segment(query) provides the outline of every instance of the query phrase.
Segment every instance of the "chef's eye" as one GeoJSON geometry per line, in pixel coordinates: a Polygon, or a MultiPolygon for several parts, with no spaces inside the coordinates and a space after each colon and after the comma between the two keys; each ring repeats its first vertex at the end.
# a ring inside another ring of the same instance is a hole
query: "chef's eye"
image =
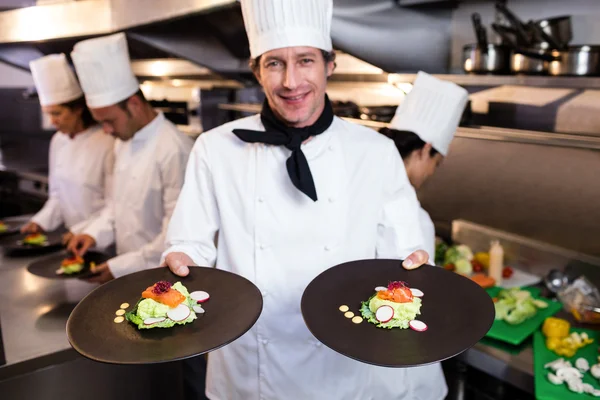
{"type": "Polygon", "coordinates": [[[266,63],[265,67],[270,69],[272,68],[276,68],[280,66],[281,64],[280,62],[275,60],[271,60],[266,63]]]}
{"type": "Polygon", "coordinates": [[[310,64],[314,62],[314,60],[309,58],[304,58],[300,60],[300,62],[302,65],[306,65],[310,64]]]}

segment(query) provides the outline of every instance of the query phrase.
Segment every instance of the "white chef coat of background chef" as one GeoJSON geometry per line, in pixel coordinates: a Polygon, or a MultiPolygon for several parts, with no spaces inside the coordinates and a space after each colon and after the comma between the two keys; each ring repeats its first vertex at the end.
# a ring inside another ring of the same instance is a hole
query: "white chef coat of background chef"
{"type": "MultiPolygon", "coordinates": [[[[108,261],[109,268],[115,278],[159,265],[160,255],[164,251],[167,226],[183,183],[185,168],[193,143],[191,139],[179,131],[161,112],[128,141],[117,140],[115,147],[115,176],[113,181],[112,202],[82,231],[96,239],[96,246],[102,248],[115,242],[118,256],[108,261]]],[[[110,106],[128,98],[139,90],[139,85],[131,69],[126,39],[123,33],[106,37],[79,42],[74,48],[72,55],[89,106],[95,108],[110,106]]]]}
{"type": "MultiPolygon", "coordinates": [[[[430,143],[442,156],[447,156],[450,145],[458,126],[468,100],[468,92],[463,88],[451,82],[443,81],[423,72],[418,72],[412,89],[397,109],[394,117],[390,123],[389,128],[393,129],[413,132],[426,143],[430,143]]],[[[425,241],[425,249],[429,255],[431,264],[435,259],[435,227],[428,213],[421,206],[419,214],[420,222],[425,241]]]]}
{"type": "MultiPolygon", "coordinates": [[[[406,369],[375,367],[343,356],[322,345],[306,328],[300,310],[300,299],[308,283],[321,272],[334,265],[351,260],[370,258],[403,258],[423,246],[418,218],[418,201],[393,142],[372,130],[336,118],[326,131],[302,145],[314,179],[318,200],[314,202],[293,186],[286,169],[286,160],[291,153],[285,147],[243,142],[231,132],[235,129],[265,130],[258,115],[226,124],[200,136],[190,156],[184,185],[170,224],[167,239],[170,248],[164,254],[181,251],[190,256],[198,265],[212,266],[241,275],[255,283],[263,294],[263,312],[253,328],[236,341],[211,353],[208,359],[207,394],[212,400],[313,399],[443,399],[447,391],[440,365],[406,369]],[[218,248],[213,240],[218,234],[218,248]]],[[[332,3],[324,0],[296,0],[278,2],[242,1],[253,56],[276,46],[305,45],[331,50],[329,31],[332,3]],[[248,22],[248,13],[257,13],[256,19],[270,23],[266,31],[248,22]],[[329,13],[329,17],[318,18],[321,12],[329,13]],[[305,29],[298,24],[316,24],[305,29]]]]}
{"type": "MultiPolygon", "coordinates": [[[[76,232],[84,227],[85,220],[97,213],[104,207],[111,183],[114,157],[113,153],[114,139],[103,133],[99,126],[94,125],[71,138],[62,132],[56,132],[51,139],[49,153],[49,196],[44,206],[31,220],[47,231],[56,230],[63,222],[69,230],[76,232]]],[[[30,67],[41,105],[44,106],[64,104],[84,96],[73,72],[67,62],[64,54],[53,54],[31,61],[30,67]]]]}

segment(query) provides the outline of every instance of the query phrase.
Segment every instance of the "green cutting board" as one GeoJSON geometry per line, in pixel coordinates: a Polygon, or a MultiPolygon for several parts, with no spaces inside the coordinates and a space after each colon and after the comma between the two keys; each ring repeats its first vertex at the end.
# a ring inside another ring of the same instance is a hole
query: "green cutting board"
{"type": "MultiPolygon", "coordinates": [[[[521,288],[530,292],[534,298],[539,299],[547,303],[548,307],[544,309],[539,309],[536,315],[520,324],[516,325],[512,325],[502,320],[495,320],[491,328],[485,336],[515,345],[519,345],[521,343],[542,325],[543,321],[548,317],[553,315],[562,308],[562,304],[556,301],[549,300],[540,296],[540,289],[533,287],[531,288],[521,288]]],[[[496,297],[499,292],[503,288],[495,287],[485,289],[491,297],[496,297]]]]}
{"type": "MultiPolygon", "coordinates": [[[[541,330],[534,333],[534,371],[535,393],[537,400],[582,400],[596,398],[588,394],[578,394],[570,391],[565,384],[559,385],[554,385],[547,380],[547,374],[550,370],[544,369],[544,365],[561,357],[546,348],[545,343],[545,338],[541,330]]],[[[591,330],[572,328],[570,332],[586,332],[590,338],[596,339],[594,342],[578,350],[574,357],[567,359],[574,365],[577,358],[583,357],[589,362],[590,366],[597,363],[599,332],[591,330]]],[[[588,372],[584,374],[583,382],[592,384],[596,389],[600,389],[600,382],[588,372]]]]}

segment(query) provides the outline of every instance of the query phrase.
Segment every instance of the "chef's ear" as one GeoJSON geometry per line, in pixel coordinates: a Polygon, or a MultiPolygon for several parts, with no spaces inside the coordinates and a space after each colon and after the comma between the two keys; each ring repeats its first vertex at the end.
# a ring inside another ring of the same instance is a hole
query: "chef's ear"
{"type": "Polygon", "coordinates": [[[261,81],[260,72],[260,60],[261,56],[257,56],[259,57],[254,58],[249,61],[249,65],[252,72],[256,79],[257,79],[258,83],[262,85],[261,81]]]}
{"type": "Polygon", "coordinates": [[[429,157],[427,158],[433,157],[432,152],[432,150],[433,148],[431,143],[425,143],[424,147],[422,149],[423,155],[429,157]]]}

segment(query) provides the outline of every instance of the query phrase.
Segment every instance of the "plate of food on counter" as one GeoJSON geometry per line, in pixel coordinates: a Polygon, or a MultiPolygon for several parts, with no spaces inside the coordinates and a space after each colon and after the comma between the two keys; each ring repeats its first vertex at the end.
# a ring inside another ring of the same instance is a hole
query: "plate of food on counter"
{"type": "Polygon", "coordinates": [[[250,329],[257,320],[262,310],[262,296],[258,288],[250,281],[236,274],[208,267],[191,267],[187,277],[178,277],[167,268],[157,268],[138,272],[110,281],[94,290],[75,307],[67,322],[68,339],[73,348],[85,357],[96,361],[115,364],[149,364],[173,361],[200,355],[219,348],[235,340],[250,329]]]}
{"type": "Polygon", "coordinates": [[[7,238],[2,242],[2,246],[6,254],[11,255],[30,255],[53,251],[55,251],[63,247],[62,238],[64,231],[53,231],[55,232],[43,233],[41,232],[29,234],[23,234],[14,238],[7,238]]]}
{"type": "Polygon", "coordinates": [[[559,318],[549,317],[544,322],[541,330],[535,331],[533,344],[535,393],[537,400],[577,400],[600,397],[600,355],[598,346],[599,332],[595,330],[572,327],[567,320],[559,318]]]}
{"type": "Polygon", "coordinates": [[[301,299],[301,309],[306,326],[318,340],[335,351],[361,362],[386,367],[407,367],[430,364],[452,357],[466,350],[478,342],[488,331],[494,321],[494,307],[490,296],[478,285],[469,279],[440,268],[428,265],[412,270],[402,269],[401,260],[378,259],[353,261],[335,266],[318,275],[306,288],[301,299]]]}
{"type": "Polygon", "coordinates": [[[0,220],[0,237],[4,237],[13,235],[18,234],[20,230],[18,225],[14,223],[8,221],[4,221],[0,220]]]}
{"type": "Polygon", "coordinates": [[[54,254],[35,261],[29,264],[27,268],[28,272],[34,275],[51,279],[68,279],[83,278],[91,276],[95,274],[95,267],[107,261],[111,257],[107,254],[94,251],[89,251],[82,257],[68,253],[62,250],[60,253],[54,254]]]}

